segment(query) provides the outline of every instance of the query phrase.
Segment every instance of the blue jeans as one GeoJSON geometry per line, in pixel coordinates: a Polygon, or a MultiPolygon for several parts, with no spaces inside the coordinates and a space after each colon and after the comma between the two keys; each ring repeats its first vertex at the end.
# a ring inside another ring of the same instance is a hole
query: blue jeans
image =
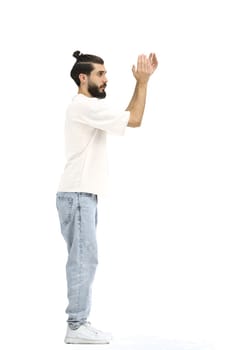
{"type": "Polygon", "coordinates": [[[96,235],[97,217],[97,195],[89,193],[77,192],[57,192],[56,197],[56,204],[58,212],[62,234],[66,242],[68,251],[68,258],[66,266],[66,270],[68,297],[69,302],[66,311],[68,315],[68,323],[71,329],[76,329],[82,324],[86,322],[91,309],[91,290],[98,262],[96,235]]]}

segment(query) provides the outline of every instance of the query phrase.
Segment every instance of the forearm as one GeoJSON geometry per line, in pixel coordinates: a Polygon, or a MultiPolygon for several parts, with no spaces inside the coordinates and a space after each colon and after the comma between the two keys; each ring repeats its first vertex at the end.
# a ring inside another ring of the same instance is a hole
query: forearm
{"type": "Polygon", "coordinates": [[[137,82],[135,88],[133,95],[129,104],[126,110],[130,111],[130,116],[128,126],[133,127],[139,127],[141,124],[145,107],[147,91],[147,84],[150,77],[153,73],[157,67],[158,63],[155,54],[151,53],[148,58],[144,55],[138,55],[137,66],[133,65],[132,70],[134,76],[137,82]]]}
{"type": "Polygon", "coordinates": [[[134,92],[132,97],[127,108],[126,107],[127,112],[128,110],[129,112],[132,107],[134,103],[136,97],[138,85],[138,82],[136,82],[134,92]]]}
{"type": "Polygon", "coordinates": [[[142,120],[145,108],[146,99],[147,91],[147,83],[143,83],[137,82],[135,88],[133,95],[129,104],[126,110],[131,112],[130,113],[130,117],[128,125],[130,127],[137,127],[141,125],[142,120]]]}

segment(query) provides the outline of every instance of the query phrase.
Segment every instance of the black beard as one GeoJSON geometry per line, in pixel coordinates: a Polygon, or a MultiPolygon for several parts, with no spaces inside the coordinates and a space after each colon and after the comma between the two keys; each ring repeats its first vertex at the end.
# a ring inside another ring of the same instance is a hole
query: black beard
{"type": "Polygon", "coordinates": [[[94,84],[92,85],[93,84],[89,84],[88,87],[88,92],[92,95],[90,96],[95,97],[101,99],[102,99],[106,97],[106,93],[105,91],[101,92],[99,90],[98,86],[94,84]]]}

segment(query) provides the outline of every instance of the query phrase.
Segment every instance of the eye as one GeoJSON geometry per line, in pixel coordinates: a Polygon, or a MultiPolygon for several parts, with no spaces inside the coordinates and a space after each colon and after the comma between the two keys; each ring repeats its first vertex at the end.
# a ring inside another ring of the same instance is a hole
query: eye
{"type": "Polygon", "coordinates": [[[97,76],[102,77],[106,74],[106,71],[99,71],[98,73],[97,71],[97,76]]]}

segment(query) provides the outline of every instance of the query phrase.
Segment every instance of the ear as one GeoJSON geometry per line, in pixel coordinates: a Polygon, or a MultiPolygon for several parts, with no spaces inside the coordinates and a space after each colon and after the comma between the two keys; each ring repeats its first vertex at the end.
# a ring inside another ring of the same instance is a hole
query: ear
{"type": "Polygon", "coordinates": [[[85,83],[87,78],[86,74],[81,73],[80,72],[79,77],[81,83],[85,83]]]}

